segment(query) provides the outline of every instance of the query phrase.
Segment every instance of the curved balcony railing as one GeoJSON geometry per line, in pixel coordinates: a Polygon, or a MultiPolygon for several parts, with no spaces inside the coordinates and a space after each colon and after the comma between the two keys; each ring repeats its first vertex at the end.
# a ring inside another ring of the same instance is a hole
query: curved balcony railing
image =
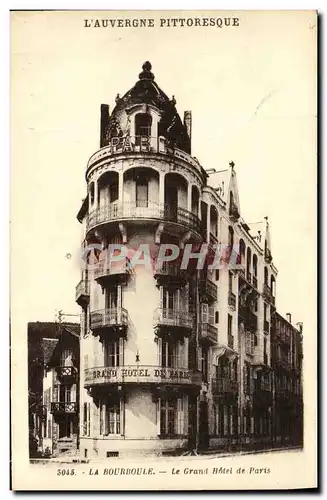
{"type": "Polygon", "coordinates": [[[152,153],[158,153],[173,156],[190,164],[199,171],[201,170],[201,166],[198,161],[187,153],[177,148],[171,147],[165,137],[161,137],[139,136],[135,136],[115,137],[111,139],[111,144],[100,149],[91,156],[87,164],[87,170],[98,165],[107,160],[113,155],[119,154],[152,153]]]}
{"type": "Polygon", "coordinates": [[[129,264],[127,260],[117,261],[110,262],[110,260],[105,260],[103,261],[99,261],[94,271],[94,279],[99,281],[108,278],[112,278],[121,276],[125,276],[130,273],[129,264]]]}
{"type": "Polygon", "coordinates": [[[107,309],[98,310],[90,313],[90,326],[92,330],[96,330],[108,328],[113,327],[123,327],[128,325],[128,314],[126,309],[122,308],[109,308],[107,309]]]}
{"type": "Polygon", "coordinates": [[[112,222],[127,220],[151,220],[151,219],[173,223],[184,226],[202,235],[201,221],[195,214],[181,207],[176,207],[166,204],[161,204],[149,201],[146,206],[136,206],[135,202],[125,202],[123,203],[115,202],[107,206],[98,208],[91,212],[87,218],[87,232],[99,225],[112,222]]]}
{"type": "Polygon", "coordinates": [[[166,384],[189,386],[201,386],[202,382],[201,373],[180,367],[174,368],[158,366],[142,365],[127,365],[119,367],[110,367],[106,366],[89,368],[84,371],[84,382],[85,386],[112,384],[166,384]]]}
{"type": "Polygon", "coordinates": [[[191,330],[193,326],[193,318],[192,314],[187,311],[178,309],[159,308],[155,311],[154,320],[155,327],[159,327],[164,326],[181,328],[191,330]]]}
{"type": "Polygon", "coordinates": [[[173,261],[171,262],[160,262],[158,261],[155,266],[154,272],[154,276],[157,280],[159,284],[166,284],[168,287],[170,283],[172,285],[177,285],[178,283],[182,286],[186,285],[187,279],[187,271],[180,268],[180,262],[173,261]]]}

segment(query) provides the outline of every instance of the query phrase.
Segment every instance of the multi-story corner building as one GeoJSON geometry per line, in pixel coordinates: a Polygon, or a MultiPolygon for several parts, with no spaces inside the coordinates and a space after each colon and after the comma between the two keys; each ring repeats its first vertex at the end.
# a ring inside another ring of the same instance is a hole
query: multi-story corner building
{"type": "Polygon", "coordinates": [[[272,436],[273,382],[271,359],[271,324],[274,317],[277,271],[272,261],[268,217],[260,224],[248,224],[242,219],[234,163],[221,171],[206,171],[191,153],[192,114],[186,110],[183,122],[177,112],[175,98],[169,99],[156,83],[150,63],[145,62],[135,85],[122,98],[118,95],[111,115],[108,105],[101,105],[100,148],[88,161],[86,175],[88,193],[77,216],[83,227],[83,245],[87,259],[76,298],[81,307],[81,356],[80,399],[81,427],[80,450],[83,458],[120,456],[138,452],[162,454],[178,450],[224,447],[231,444],[270,441],[272,436]],[[190,243],[195,251],[208,249],[203,267],[197,270],[193,260],[185,270],[179,260],[190,243]],[[155,258],[163,244],[179,247],[179,259],[159,265],[155,258]],[[149,248],[151,266],[144,252],[144,265],[130,266],[131,258],[140,252],[140,244],[149,248]],[[109,248],[120,243],[126,250],[126,259],[117,263],[109,248]],[[214,257],[218,249],[224,249],[217,262],[214,257]]]}
{"type": "Polygon", "coordinates": [[[79,419],[79,335],[80,325],[72,323],[63,324],[57,323],[29,323],[29,383],[30,401],[34,401],[30,408],[30,430],[36,441],[37,448],[29,451],[31,456],[57,456],[61,454],[76,454],[78,449],[79,419]]]}

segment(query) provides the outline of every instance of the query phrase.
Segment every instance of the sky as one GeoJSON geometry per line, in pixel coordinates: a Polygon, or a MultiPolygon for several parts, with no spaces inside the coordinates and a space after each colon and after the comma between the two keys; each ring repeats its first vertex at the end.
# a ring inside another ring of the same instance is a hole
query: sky
{"type": "MultiPolygon", "coordinates": [[[[54,321],[57,309],[77,316],[80,311],[75,302],[75,287],[80,279],[79,252],[82,234],[76,215],[86,194],[85,170],[88,159],[99,147],[100,104],[107,103],[113,110],[117,93],[122,95],[136,83],[143,61],[150,60],[157,83],[168,96],[174,95],[180,115],[186,110],[192,110],[192,152],[205,168],[225,169],[231,160],[235,162],[242,217],[249,223],[269,218],[273,259],[278,270],[276,306],[283,315],[290,311],[294,322],[303,321],[305,333],[315,331],[316,299],[316,21],[313,12],[238,12],[239,26],[227,28],[84,28],[84,19],[123,17],[112,12],[12,12],[11,41],[11,159],[12,166],[11,253],[12,314],[22,321],[54,321]]],[[[170,17],[169,13],[136,13],[128,13],[129,17],[170,17]]],[[[200,13],[182,12],[181,17],[198,17],[200,13]]],[[[207,16],[228,17],[228,13],[215,13],[207,16]]]]}

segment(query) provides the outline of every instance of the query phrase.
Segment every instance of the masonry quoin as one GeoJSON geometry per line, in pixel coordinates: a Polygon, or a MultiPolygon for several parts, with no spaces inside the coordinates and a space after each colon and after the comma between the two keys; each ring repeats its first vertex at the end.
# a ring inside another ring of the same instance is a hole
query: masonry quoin
{"type": "Polygon", "coordinates": [[[161,18],[157,20],[153,18],[136,18],[132,19],[128,18],[100,19],[84,19],[84,28],[150,28],[154,27],[169,28],[198,27],[215,27],[219,28],[228,27],[238,27],[240,24],[240,19],[236,17],[219,17],[215,18],[202,17],[200,18],[161,18]]]}

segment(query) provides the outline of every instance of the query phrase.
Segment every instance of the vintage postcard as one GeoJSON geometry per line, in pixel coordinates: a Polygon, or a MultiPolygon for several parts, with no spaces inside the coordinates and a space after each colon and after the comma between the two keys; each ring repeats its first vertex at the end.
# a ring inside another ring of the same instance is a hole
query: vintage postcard
{"type": "Polygon", "coordinates": [[[316,256],[317,104],[317,12],[309,11],[110,11],[11,11],[11,168],[12,172],[11,245],[11,336],[12,486],[16,490],[246,490],[317,488],[317,387],[316,260],[316,256]]]}

